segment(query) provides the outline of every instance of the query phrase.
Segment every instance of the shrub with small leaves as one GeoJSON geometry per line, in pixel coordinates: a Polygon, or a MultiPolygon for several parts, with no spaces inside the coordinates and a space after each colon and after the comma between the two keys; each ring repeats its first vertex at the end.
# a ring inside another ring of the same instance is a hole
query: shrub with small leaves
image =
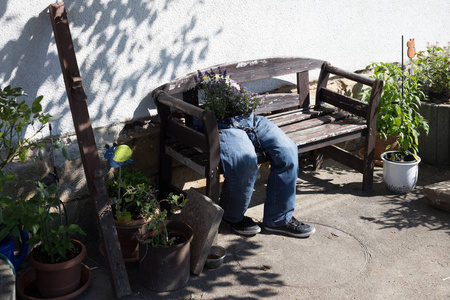
{"type": "MultiPolygon", "coordinates": [[[[62,222],[63,215],[61,209],[64,206],[57,196],[58,188],[53,185],[47,187],[39,182],[37,189],[37,193],[30,200],[26,201],[27,211],[29,211],[25,224],[31,228],[31,236],[28,242],[32,245],[39,244],[37,251],[38,255],[35,259],[45,263],[57,263],[65,261],[78,254],[77,250],[71,241],[73,235],[78,234],[85,235],[85,232],[76,224],[68,224],[67,219],[66,222],[62,222]]],[[[67,214],[64,215],[67,218],[67,214]]]]}

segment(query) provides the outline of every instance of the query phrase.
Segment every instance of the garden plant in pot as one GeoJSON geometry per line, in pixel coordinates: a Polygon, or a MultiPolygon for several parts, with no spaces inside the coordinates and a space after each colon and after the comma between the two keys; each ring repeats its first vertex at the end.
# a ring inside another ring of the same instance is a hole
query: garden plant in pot
{"type": "Polygon", "coordinates": [[[164,201],[164,206],[171,207],[170,211],[159,208],[146,226],[145,231],[138,235],[139,245],[140,249],[139,272],[142,284],[148,288],[155,291],[168,291],[180,288],[187,284],[190,277],[190,246],[193,236],[192,228],[184,223],[170,220],[170,216],[176,211],[184,206],[187,200],[181,195],[175,195],[171,193],[166,199],[159,201],[161,205],[164,201]]]}
{"type": "Polygon", "coordinates": [[[138,242],[135,235],[145,226],[155,213],[158,207],[155,193],[157,192],[151,180],[146,174],[139,172],[132,172],[126,168],[114,171],[114,178],[107,182],[108,194],[115,202],[112,206],[115,224],[117,231],[123,257],[125,262],[137,262],[139,258],[139,249],[138,242]]]}
{"type": "Polygon", "coordinates": [[[48,122],[49,116],[43,113],[41,104],[42,96],[36,97],[30,107],[24,98],[26,95],[20,87],[14,87],[8,86],[0,90],[0,200],[0,253],[4,254],[11,262],[16,270],[18,269],[28,251],[28,228],[24,225],[27,217],[23,199],[19,199],[10,194],[14,189],[16,174],[9,171],[5,171],[5,167],[14,159],[18,159],[22,162],[26,161],[28,150],[32,147],[42,149],[43,145],[32,141],[42,130],[48,122]],[[34,126],[35,133],[30,136],[25,136],[25,132],[28,126],[34,126]],[[14,251],[15,245],[21,244],[21,249],[15,256],[14,251]]]}
{"type": "Polygon", "coordinates": [[[415,67],[415,71],[418,75],[419,81],[423,83],[424,91],[430,101],[439,104],[448,101],[450,97],[450,41],[448,46],[440,47],[438,44],[434,45],[428,45],[426,51],[421,51],[417,53],[417,57],[415,60],[411,60],[415,67]]]}
{"type": "MultiPolygon", "coordinates": [[[[428,126],[427,122],[419,113],[420,102],[424,96],[417,75],[411,75],[405,72],[403,67],[392,63],[374,63],[373,65],[376,77],[384,81],[383,91],[378,112],[377,123],[377,130],[383,136],[390,136],[397,137],[398,146],[398,150],[384,152],[381,156],[383,163],[383,170],[386,186],[392,191],[398,193],[406,193],[413,189],[417,181],[418,171],[418,165],[420,161],[418,154],[418,137],[421,129],[428,133],[428,126]]],[[[386,150],[390,150],[388,145],[386,150]]]]}
{"type": "MultiPolygon", "coordinates": [[[[58,187],[51,185],[47,187],[39,181],[36,191],[36,193],[32,198],[26,201],[27,210],[29,211],[28,224],[32,229],[29,241],[30,245],[36,245],[30,254],[29,261],[35,273],[36,283],[41,297],[59,297],[70,294],[85,287],[82,276],[86,271],[86,266],[81,263],[87,254],[85,246],[79,241],[71,238],[73,235],[78,234],[85,235],[84,231],[76,224],[68,224],[67,219],[67,214],[63,204],[58,197],[58,187]]],[[[19,290],[19,294],[25,292],[19,290]]]]}

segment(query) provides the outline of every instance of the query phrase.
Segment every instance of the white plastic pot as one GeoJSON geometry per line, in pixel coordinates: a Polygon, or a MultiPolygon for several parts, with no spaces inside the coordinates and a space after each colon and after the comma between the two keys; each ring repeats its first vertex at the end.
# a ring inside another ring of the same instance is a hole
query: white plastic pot
{"type": "Polygon", "coordinates": [[[390,190],[395,193],[404,194],[410,192],[415,186],[417,182],[418,176],[418,170],[419,164],[421,160],[419,156],[417,161],[398,162],[387,159],[387,154],[397,152],[395,151],[387,151],[382,154],[381,158],[383,162],[383,174],[386,187],[390,190]]]}

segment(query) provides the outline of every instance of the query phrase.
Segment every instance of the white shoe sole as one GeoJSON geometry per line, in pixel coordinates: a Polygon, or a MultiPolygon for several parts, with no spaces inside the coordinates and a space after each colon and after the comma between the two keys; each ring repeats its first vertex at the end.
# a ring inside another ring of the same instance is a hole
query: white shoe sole
{"type": "Polygon", "coordinates": [[[295,237],[303,238],[308,237],[313,234],[315,233],[315,228],[309,232],[305,233],[294,233],[290,232],[280,229],[272,228],[265,226],[264,225],[265,230],[275,233],[280,233],[295,237]]]}

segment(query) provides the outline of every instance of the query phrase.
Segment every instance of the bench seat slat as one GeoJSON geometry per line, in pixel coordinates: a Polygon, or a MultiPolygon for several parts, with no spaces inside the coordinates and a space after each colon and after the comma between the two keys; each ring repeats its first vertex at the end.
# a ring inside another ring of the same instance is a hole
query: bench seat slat
{"type": "Polygon", "coordinates": [[[364,122],[358,119],[349,118],[351,119],[347,119],[330,123],[307,129],[295,132],[289,133],[288,132],[288,136],[296,143],[298,147],[309,144],[315,143],[319,141],[331,139],[341,135],[358,132],[362,133],[366,130],[367,126],[364,122]]]}
{"type": "Polygon", "coordinates": [[[309,128],[313,128],[324,124],[335,122],[339,120],[343,120],[349,116],[349,114],[345,112],[337,112],[337,113],[330,115],[326,115],[320,116],[301,122],[296,122],[290,123],[286,125],[283,124],[279,125],[277,124],[286,134],[295,132],[300,130],[304,130],[309,128]]]}
{"type": "Polygon", "coordinates": [[[280,127],[296,123],[303,122],[307,120],[317,118],[321,116],[330,115],[334,113],[336,109],[321,108],[315,109],[314,107],[310,109],[303,109],[291,111],[288,113],[274,114],[276,115],[268,116],[267,118],[276,125],[280,127]]]}

